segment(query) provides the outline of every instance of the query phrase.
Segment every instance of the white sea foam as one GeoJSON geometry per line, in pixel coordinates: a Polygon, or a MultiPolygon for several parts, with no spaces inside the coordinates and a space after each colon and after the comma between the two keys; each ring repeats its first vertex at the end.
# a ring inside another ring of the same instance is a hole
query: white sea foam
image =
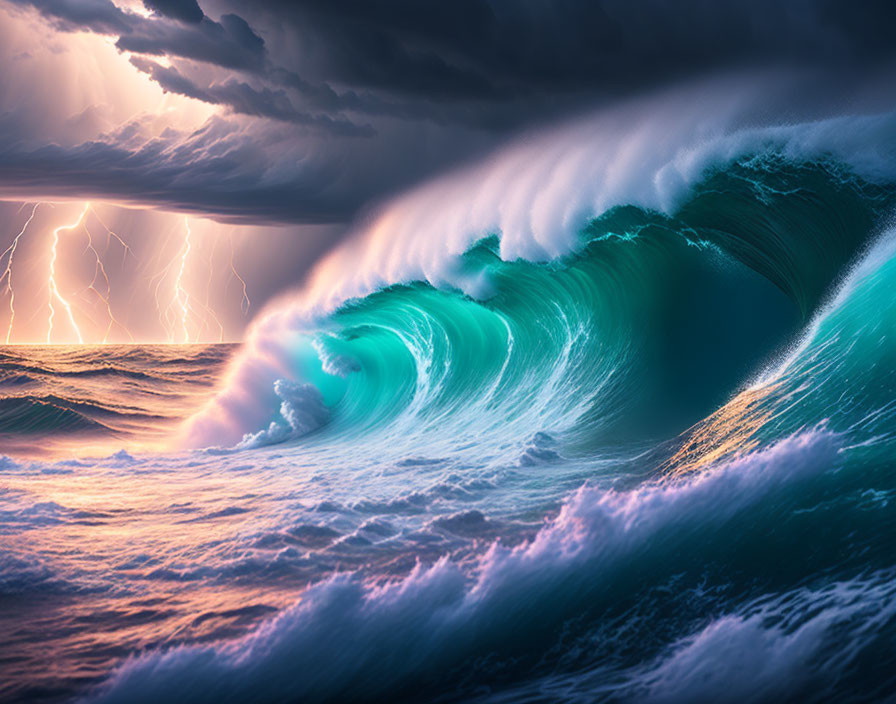
{"type": "MultiPolygon", "coordinates": [[[[429,567],[419,566],[402,580],[370,587],[354,574],[341,574],[309,587],[296,604],[239,641],[150,653],[125,663],[93,700],[104,702],[183,701],[326,701],[342,697],[376,699],[403,686],[461,665],[467,658],[512,651],[514,642],[575,614],[596,588],[612,584],[616,571],[649,550],[678,550],[700,536],[711,536],[733,519],[761,509],[833,467],[837,460],[836,438],[828,433],[811,432],[785,440],[773,447],[677,484],[650,484],[624,493],[584,487],[571,497],[560,512],[532,541],[511,549],[495,543],[474,566],[463,567],[444,558],[429,567]]],[[[723,622],[680,649],[678,655],[659,665],[646,681],[657,684],[683,682],[689,656],[725,632],[742,627],[736,623],[723,622]]],[[[715,668],[731,668],[730,663],[707,658],[700,681],[713,685],[723,676],[715,668]]],[[[778,646],[772,637],[749,637],[749,633],[736,642],[770,646],[770,657],[778,646]]],[[[798,636],[808,650],[825,628],[798,636]]],[[[774,685],[775,664],[769,658],[769,687],[774,685]]]]}

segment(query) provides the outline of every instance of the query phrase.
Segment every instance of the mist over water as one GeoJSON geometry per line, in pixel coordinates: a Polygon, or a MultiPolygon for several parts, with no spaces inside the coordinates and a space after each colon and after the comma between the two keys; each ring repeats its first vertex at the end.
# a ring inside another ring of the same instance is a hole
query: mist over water
{"type": "Polygon", "coordinates": [[[693,87],[682,94],[618,108],[526,141],[387,204],[319,266],[304,289],[271,305],[242,346],[2,350],[0,425],[6,455],[0,462],[0,622],[10,635],[0,647],[4,700],[121,702],[442,701],[879,701],[896,693],[893,535],[896,527],[893,451],[896,404],[896,237],[894,233],[896,118],[885,113],[761,125],[717,91],[698,105],[693,87]]]}

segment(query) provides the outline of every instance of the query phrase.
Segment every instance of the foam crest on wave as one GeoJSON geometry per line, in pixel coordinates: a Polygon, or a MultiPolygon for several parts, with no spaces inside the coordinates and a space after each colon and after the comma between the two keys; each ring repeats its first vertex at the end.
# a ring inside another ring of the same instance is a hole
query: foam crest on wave
{"type": "Polygon", "coordinates": [[[631,701],[665,704],[702,702],[727,703],[840,700],[855,691],[853,678],[868,677],[862,666],[881,670],[883,685],[877,690],[884,693],[893,682],[892,658],[885,655],[887,634],[896,621],[893,574],[890,568],[847,580],[834,582],[821,589],[800,588],[745,604],[733,612],[718,616],[703,627],[672,644],[651,661],[615,674],[600,666],[590,671],[548,676],[474,701],[501,702],[549,700],[583,704],[600,700],[631,701]]]}
{"type": "MultiPolygon", "coordinates": [[[[240,641],[150,653],[126,663],[94,698],[101,702],[182,701],[198,702],[375,699],[419,690],[472,660],[490,657],[509,659],[532,650],[526,644],[543,640],[612,586],[616,575],[634,561],[650,560],[650,551],[663,550],[673,555],[702,536],[712,536],[729,522],[778,500],[837,464],[837,437],[815,430],[787,439],[764,451],[737,460],[680,483],[649,484],[624,493],[585,487],[576,492],[532,541],[511,549],[496,543],[474,564],[460,565],[443,558],[429,568],[419,565],[406,578],[378,586],[367,585],[355,574],[341,574],[307,588],[299,602],[240,641]]],[[[667,679],[675,673],[674,664],[655,676],[667,679]]]]}
{"type": "Polygon", "coordinates": [[[476,297],[482,281],[464,277],[456,259],[486,235],[498,235],[502,260],[546,261],[563,257],[582,245],[578,234],[589,221],[619,206],[628,205],[671,215],[711,168],[722,168],[740,158],[776,154],[793,163],[827,156],[851,168],[857,176],[871,182],[891,182],[896,172],[896,113],[839,116],[795,124],[755,124],[750,111],[763,87],[750,83],[697,86],[618,106],[563,127],[523,138],[475,165],[438,178],[387,203],[317,267],[308,286],[279,310],[270,311],[273,317],[289,312],[303,316],[330,312],[348,300],[362,297],[397,282],[422,281],[461,289],[476,297]]]}

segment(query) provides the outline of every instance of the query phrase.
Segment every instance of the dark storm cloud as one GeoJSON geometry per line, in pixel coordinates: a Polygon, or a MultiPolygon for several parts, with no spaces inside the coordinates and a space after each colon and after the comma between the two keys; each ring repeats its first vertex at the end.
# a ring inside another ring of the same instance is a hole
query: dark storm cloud
{"type": "Polygon", "coordinates": [[[318,127],[337,135],[348,136],[374,136],[374,130],[369,125],[357,125],[344,119],[327,115],[314,115],[296,110],[285,91],[266,88],[256,89],[246,83],[232,79],[202,87],[182,74],[175,67],[167,67],[141,57],[132,57],[131,63],[141,71],[148,74],[163,90],[193,98],[207,103],[226,106],[235,113],[318,127]]]}
{"type": "Polygon", "coordinates": [[[207,211],[234,217],[250,212],[259,220],[289,220],[328,222],[341,219],[349,203],[332,185],[338,174],[332,165],[310,154],[302,166],[308,183],[298,183],[293,179],[272,179],[271,166],[259,148],[259,141],[277,142],[274,135],[248,135],[233,131],[223,120],[213,120],[187,140],[155,139],[137,148],[117,145],[114,141],[86,143],[72,150],[53,145],[27,152],[9,149],[0,154],[4,167],[0,172],[0,188],[11,193],[49,193],[56,197],[105,197],[127,201],[152,202],[168,208],[198,212],[207,211]]]}
{"type": "Polygon", "coordinates": [[[188,23],[183,20],[191,16],[189,3],[169,2],[151,3],[159,17],[148,18],[121,10],[109,0],[8,0],[18,6],[32,6],[63,30],[89,30],[97,33],[119,35],[117,46],[122,50],[158,56],[162,55],[187,58],[237,70],[260,71],[264,68],[267,56],[264,41],[241,16],[230,13],[223,14],[218,22],[202,15],[188,23]]]}
{"type": "MultiPolygon", "coordinates": [[[[896,6],[884,0],[857,3],[844,0],[734,0],[730,2],[645,0],[519,0],[510,4],[493,0],[454,0],[448,3],[413,0],[263,0],[249,4],[230,0],[206,0],[220,15],[218,22],[205,15],[196,0],[144,0],[158,17],[149,19],[120,10],[108,0],[11,0],[17,4],[30,5],[67,27],[119,34],[118,47],[135,53],[187,58],[234,70],[251,71],[304,92],[323,103],[328,97],[334,109],[344,109],[331,85],[339,85],[341,91],[376,91],[391,97],[416,98],[421,114],[431,110],[426,101],[487,105],[581,91],[598,97],[687,74],[705,72],[734,65],[783,63],[839,65],[870,60],[896,52],[892,34],[896,6]],[[279,34],[282,43],[308,47],[290,57],[270,56],[263,34],[279,34]]],[[[349,108],[365,109],[362,99],[349,108]]]]}
{"type": "MultiPolygon", "coordinates": [[[[513,132],[672,81],[728,70],[795,68],[824,73],[835,70],[861,77],[867,68],[882,65],[896,53],[892,37],[896,8],[891,2],[831,0],[730,0],[639,0],[454,0],[445,3],[414,0],[201,0],[143,0],[151,18],[124,11],[107,0],[10,0],[19,5],[31,5],[61,29],[84,29],[116,37],[116,47],[133,54],[133,63],[166,90],[256,118],[251,126],[231,125],[226,136],[220,120],[199,136],[142,145],[125,139],[126,129],[75,149],[14,147],[0,156],[2,188],[12,188],[16,179],[44,192],[77,191],[224,215],[305,221],[349,219],[368,202],[507,139],[513,132]],[[301,157],[283,145],[302,144],[301,157]]],[[[16,144],[14,126],[25,119],[11,113],[5,119],[8,144],[16,144]]]]}
{"type": "Polygon", "coordinates": [[[17,128],[0,114],[0,192],[9,198],[49,200],[56,198],[104,199],[209,215],[225,221],[264,223],[288,222],[313,224],[343,222],[367,200],[385,196],[392,188],[408,186],[436,168],[449,149],[470,155],[475,138],[456,144],[449,138],[391,132],[383,139],[335,138],[320,139],[321,130],[279,122],[240,125],[222,117],[212,117],[201,129],[186,135],[169,130],[161,136],[146,141],[139,124],[128,124],[101,139],[70,148],[52,144],[33,149],[8,138],[17,128]],[[393,152],[391,145],[402,139],[406,148],[393,152]]]}
{"type": "Polygon", "coordinates": [[[144,0],[144,6],[156,13],[162,15],[185,22],[194,23],[200,22],[204,16],[204,14],[196,0],[144,0]]]}
{"type": "Polygon", "coordinates": [[[521,0],[511,3],[483,0],[458,0],[438,3],[409,0],[261,0],[246,11],[290,26],[300,35],[322,46],[315,63],[332,80],[443,100],[472,99],[500,100],[537,92],[558,93],[570,90],[605,92],[628,90],[676,75],[707,71],[735,64],[784,62],[835,64],[858,61],[895,51],[892,34],[896,5],[880,0],[856,3],[843,0],[733,0],[729,2],[646,0],[521,0]]]}
{"type": "Polygon", "coordinates": [[[10,0],[14,5],[25,6],[32,6],[49,19],[59,28],[67,31],[85,29],[104,34],[118,34],[130,31],[130,15],[118,8],[108,0],[10,0]]]}
{"type": "Polygon", "coordinates": [[[170,23],[141,19],[134,21],[130,31],[119,38],[116,45],[122,50],[150,55],[182,57],[215,64],[224,68],[252,71],[261,71],[265,65],[266,55],[264,42],[241,17],[233,14],[224,14],[218,23],[204,16],[197,24],[170,23]]]}

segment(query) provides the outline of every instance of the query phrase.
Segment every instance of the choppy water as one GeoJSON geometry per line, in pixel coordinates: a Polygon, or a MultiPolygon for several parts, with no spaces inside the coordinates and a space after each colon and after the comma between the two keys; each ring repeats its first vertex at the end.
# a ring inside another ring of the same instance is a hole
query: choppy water
{"type": "Polygon", "coordinates": [[[151,447],[167,440],[185,418],[198,410],[212,395],[226,363],[237,347],[231,344],[201,345],[0,346],[0,444],[7,453],[33,458],[57,455],[62,452],[100,451],[103,447],[151,447]]]}
{"type": "MultiPolygon", "coordinates": [[[[770,141],[762,150],[713,162],[664,210],[633,201],[592,214],[568,248],[542,257],[506,256],[506,232],[473,239],[435,276],[370,277],[370,291],[309,315],[286,307],[242,348],[3,351],[4,395],[30,398],[2,402],[7,458],[0,460],[0,640],[1,696],[8,700],[173,701],[881,701],[896,696],[896,467],[896,239],[889,223],[896,193],[889,179],[823,153],[798,156],[770,141]],[[60,450],[79,459],[35,458],[23,450],[98,430],[128,452],[60,450]],[[173,419],[197,411],[180,436],[195,449],[140,450],[143,440],[174,434],[173,419]],[[100,382],[82,371],[97,363],[107,369],[100,382]]],[[[872,130],[878,154],[893,147],[872,130]]]]}

